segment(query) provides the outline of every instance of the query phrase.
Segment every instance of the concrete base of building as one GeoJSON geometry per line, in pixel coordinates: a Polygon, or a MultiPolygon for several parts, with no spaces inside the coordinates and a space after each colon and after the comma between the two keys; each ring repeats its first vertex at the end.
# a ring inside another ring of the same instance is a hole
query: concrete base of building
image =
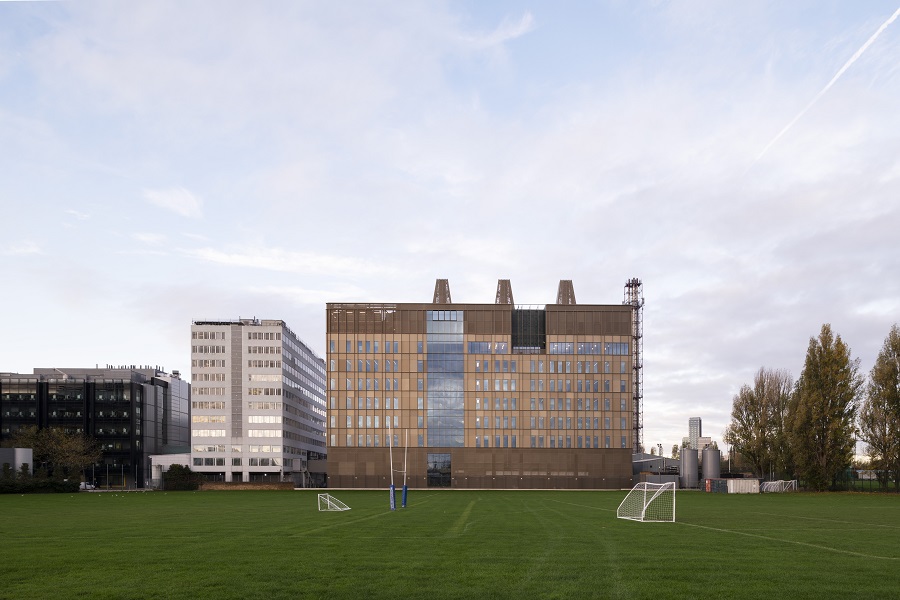
{"type": "MultiPolygon", "coordinates": [[[[547,449],[525,448],[416,448],[406,450],[406,465],[407,485],[411,488],[499,489],[630,489],[634,483],[632,471],[632,454],[630,449],[547,449]],[[445,461],[442,468],[429,470],[429,455],[449,455],[449,468],[445,461]]],[[[328,452],[328,486],[335,488],[387,488],[391,483],[391,464],[388,448],[332,448],[328,452]]],[[[394,448],[393,453],[394,484],[399,488],[404,483],[404,448],[394,448]]]]}

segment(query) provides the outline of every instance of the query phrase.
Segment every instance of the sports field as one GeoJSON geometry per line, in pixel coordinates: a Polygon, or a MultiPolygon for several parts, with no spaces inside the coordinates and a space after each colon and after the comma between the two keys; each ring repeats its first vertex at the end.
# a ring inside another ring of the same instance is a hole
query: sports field
{"type": "Polygon", "coordinates": [[[353,510],[342,512],[317,512],[316,490],[271,492],[89,493],[0,497],[0,598],[367,598],[748,598],[897,598],[900,594],[900,496],[893,494],[778,494],[745,496],[678,492],[676,523],[640,523],[615,519],[615,510],[626,492],[548,491],[410,491],[409,507],[390,512],[387,491],[330,491],[353,510]]]}

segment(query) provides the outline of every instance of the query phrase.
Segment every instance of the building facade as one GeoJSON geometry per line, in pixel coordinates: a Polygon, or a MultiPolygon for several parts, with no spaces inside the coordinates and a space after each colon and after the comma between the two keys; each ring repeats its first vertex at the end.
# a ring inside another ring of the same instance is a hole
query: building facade
{"type": "Polygon", "coordinates": [[[432,304],[327,304],[328,422],[328,478],[331,487],[387,487],[393,471],[396,484],[402,483],[404,472],[410,487],[445,486],[465,488],[629,488],[632,482],[633,418],[633,307],[629,305],[577,305],[571,281],[560,281],[557,303],[534,307],[515,307],[509,280],[499,281],[495,304],[452,304],[447,280],[438,280],[432,304]]]}
{"type": "Polygon", "coordinates": [[[690,449],[700,449],[698,440],[702,435],[702,419],[699,417],[691,417],[689,420],[689,430],[688,441],[690,449]]]}
{"type": "Polygon", "coordinates": [[[191,468],[212,480],[235,482],[293,481],[297,486],[324,485],[325,433],[325,363],[280,320],[237,319],[229,321],[194,321],[191,330],[191,379],[192,387],[191,420],[191,468]]]}
{"type": "Polygon", "coordinates": [[[87,435],[97,440],[102,448],[102,459],[83,473],[84,479],[94,482],[101,488],[144,488],[150,481],[150,455],[185,452],[189,444],[189,411],[190,387],[176,370],[170,375],[160,368],[131,366],[121,367],[108,366],[104,368],[84,369],[36,368],[32,374],[0,374],[0,439],[9,439],[19,428],[28,426],[61,428],[69,433],[87,435]]]}

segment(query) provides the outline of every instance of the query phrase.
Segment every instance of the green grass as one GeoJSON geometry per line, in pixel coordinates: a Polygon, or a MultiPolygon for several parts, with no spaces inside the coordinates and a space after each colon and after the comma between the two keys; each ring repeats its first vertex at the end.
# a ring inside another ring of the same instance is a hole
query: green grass
{"type": "Polygon", "coordinates": [[[615,519],[615,509],[626,492],[548,491],[410,491],[410,508],[389,512],[387,491],[331,491],[353,510],[336,513],[317,512],[315,491],[272,492],[90,493],[0,497],[0,598],[18,599],[41,598],[513,598],[772,598],[896,597],[900,588],[900,496],[879,494],[779,494],[746,496],[678,492],[677,523],[638,523],[615,519]]]}

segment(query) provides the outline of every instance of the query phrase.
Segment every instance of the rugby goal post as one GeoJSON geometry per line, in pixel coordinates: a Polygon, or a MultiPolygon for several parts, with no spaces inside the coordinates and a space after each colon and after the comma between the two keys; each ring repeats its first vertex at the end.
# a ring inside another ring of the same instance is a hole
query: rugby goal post
{"type": "Polygon", "coordinates": [[[320,493],[318,496],[318,511],[345,511],[351,509],[347,505],[326,493],[320,493]]]}
{"type": "Polygon", "coordinates": [[[617,510],[617,518],[645,522],[675,522],[675,484],[671,482],[658,484],[654,483],[642,482],[635,485],[619,506],[617,510]]]}

